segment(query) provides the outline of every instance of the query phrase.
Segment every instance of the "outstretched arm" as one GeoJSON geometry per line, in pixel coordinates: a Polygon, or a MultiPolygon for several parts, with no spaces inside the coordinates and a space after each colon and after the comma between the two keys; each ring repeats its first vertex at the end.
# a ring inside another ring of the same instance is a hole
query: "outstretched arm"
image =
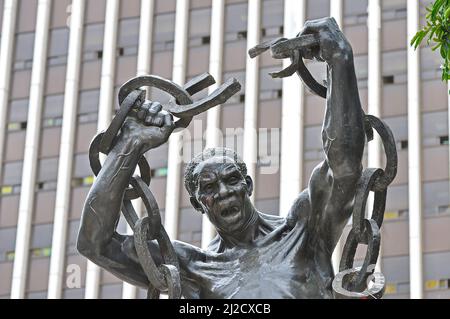
{"type": "MultiPolygon", "coordinates": [[[[133,237],[121,235],[116,232],[116,227],[119,219],[121,206],[124,193],[140,157],[148,150],[158,146],[167,140],[174,127],[173,120],[167,112],[161,110],[160,103],[153,103],[148,112],[148,116],[141,120],[128,118],[122,128],[116,144],[110,152],[89,193],[84,206],[77,243],[79,252],[95,263],[111,272],[120,278],[136,285],[147,287],[148,281],[136,255],[133,237]]],[[[161,260],[156,244],[149,243],[150,248],[154,251],[153,255],[156,261],[161,260]]]]}
{"type": "MultiPolygon", "coordinates": [[[[326,18],[307,22],[304,29],[299,35],[314,34],[319,41],[319,45],[310,49],[305,57],[310,59],[314,58],[326,62],[328,67],[327,76],[328,88],[327,92],[326,109],[322,132],[322,138],[325,160],[315,168],[310,179],[308,191],[309,203],[308,225],[315,234],[322,239],[326,249],[331,254],[350,215],[355,194],[355,187],[362,170],[361,163],[365,141],[363,115],[359,97],[352,50],[350,45],[333,18],[326,18]]],[[[297,202],[294,207],[299,206],[297,202]]]]}

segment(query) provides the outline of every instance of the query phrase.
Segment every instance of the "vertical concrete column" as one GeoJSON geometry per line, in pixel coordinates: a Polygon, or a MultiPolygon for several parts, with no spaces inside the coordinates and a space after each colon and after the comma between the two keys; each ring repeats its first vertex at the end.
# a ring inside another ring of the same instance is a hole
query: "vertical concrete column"
{"type": "MultiPolygon", "coordinates": [[[[137,75],[145,75],[150,73],[151,63],[152,44],[153,22],[154,4],[154,0],[141,0],[140,16],[139,39],[139,44],[137,62],[137,75]]],[[[137,293],[137,287],[126,282],[123,282],[122,297],[124,299],[136,299],[137,293]]],[[[143,204],[141,199],[132,200],[133,207],[139,216],[142,212],[143,204]]],[[[129,225],[127,225],[127,234],[133,234],[133,231],[129,225]]]]}
{"type": "Polygon", "coordinates": [[[0,68],[3,72],[0,72],[0,179],[2,178],[2,174],[4,151],[5,147],[6,133],[7,113],[10,89],[10,84],[12,72],[11,71],[13,63],[13,57],[15,38],[17,8],[18,0],[5,0],[3,10],[3,17],[0,52],[0,68]]]}
{"type": "Polygon", "coordinates": [[[343,0],[331,0],[330,3],[330,17],[332,17],[334,18],[341,29],[343,28],[343,0]]]}
{"type": "MultiPolygon", "coordinates": [[[[304,106],[304,87],[297,75],[282,79],[282,109],[281,132],[281,148],[280,171],[280,192],[279,215],[286,216],[296,197],[300,194],[302,186],[303,164],[304,106]]],[[[295,37],[303,28],[305,20],[306,0],[285,0],[284,5],[284,36],[287,38],[295,37]]],[[[283,67],[287,67],[291,63],[290,59],[283,60],[283,67]]]]}
{"type": "MultiPolygon", "coordinates": [[[[245,96],[244,125],[243,148],[243,160],[246,164],[248,174],[256,181],[256,164],[258,159],[257,148],[257,121],[258,117],[257,112],[258,108],[259,86],[259,57],[251,59],[247,54],[246,59],[245,96]]],[[[247,29],[247,51],[256,45],[260,43],[261,25],[261,0],[248,0],[247,29]]],[[[250,200],[254,201],[255,196],[253,192],[250,200]]]]}
{"type": "Polygon", "coordinates": [[[72,168],[77,120],[80,72],[84,19],[85,0],[72,0],[72,13],[70,25],[70,34],[68,52],[68,59],[66,77],[62,128],[60,149],[58,167],[58,172],[56,196],[52,242],[52,251],[50,263],[50,270],[48,288],[48,299],[57,299],[61,298],[62,292],[62,285],[65,273],[64,270],[66,247],[67,228],[70,205],[70,197],[72,174],[72,168]]]}
{"type": "MultiPolygon", "coordinates": [[[[224,0],[216,0],[212,2],[210,45],[209,73],[214,77],[217,83],[209,88],[210,93],[218,87],[222,81],[222,75],[224,36],[224,21],[225,5],[224,0]]],[[[220,146],[222,135],[220,131],[220,122],[221,106],[217,106],[207,111],[206,144],[206,148],[216,147],[220,146]]],[[[204,213],[202,220],[202,248],[205,250],[215,235],[216,231],[206,215],[204,213]]]]}
{"type": "Polygon", "coordinates": [[[41,129],[41,117],[45,84],[47,53],[51,5],[51,0],[39,0],[37,10],[37,15],[35,33],[35,38],[32,70],[26,135],[20,197],[14,262],[12,279],[11,298],[24,298],[26,285],[28,261],[30,244],[30,235],[32,222],[38,158],[38,153],[41,129]]]}
{"type": "MultiPolygon", "coordinates": [[[[178,235],[179,205],[180,198],[181,174],[180,175],[182,157],[180,151],[182,147],[182,132],[173,133],[169,139],[168,160],[168,168],[166,192],[165,217],[165,228],[169,236],[172,240],[176,239],[178,235]]],[[[189,0],[178,0],[176,4],[175,36],[172,80],[179,85],[184,85],[186,74],[187,43],[188,37],[189,5],[189,0]]]]}
{"type": "Polygon", "coordinates": [[[421,169],[422,165],[421,148],[421,121],[420,98],[420,48],[415,49],[408,44],[419,29],[419,0],[407,0],[407,48],[408,56],[407,60],[408,70],[408,179],[409,201],[409,240],[410,262],[410,295],[411,299],[419,299],[423,298],[423,274],[422,237],[422,192],[421,169]]]}
{"type": "MultiPolygon", "coordinates": [[[[97,128],[98,132],[105,130],[109,125],[111,121],[113,113],[113,106],[115,102],[114,95],[115,69],[116,64],[117,42],[117,36],[120,0],[108,0],[106,3],[105,26],[104,34],[103,55],[99,104],[98,123],[97,128]]],[[[95,299],[99,297],[100,268],[92,262],[88,261],[86,278],[85,299],[95,299]]]]}

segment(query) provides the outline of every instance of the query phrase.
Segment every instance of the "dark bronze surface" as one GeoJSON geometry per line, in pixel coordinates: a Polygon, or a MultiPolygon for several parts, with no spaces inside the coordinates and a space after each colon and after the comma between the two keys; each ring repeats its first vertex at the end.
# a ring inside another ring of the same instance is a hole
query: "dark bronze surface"
{"type": "Polygon", "coordinates": [[[106,136],[98,135],[93,142],[90,151],[91,166],[97,178],[89,193],[84,207],[77,244],[80,253],[125,281],[148,289],[148,298],[158,298],[161,292],[167,292],[170,298],[315,298],[380,298],[384,291],[384,276],[374,271],[380,248],[380,229],[383,219],[387,187],[396,176],[397,156],[392,132],[380,119],[363,113],[360,103],[351,47],[332,17],[307,22],[303,30],[293,39],[279,38],[260,44],[248,52],[254,57],[270,49],[274,59],[291,58],[292,64],[283,70],[271,74],[275,79],[297,73],[309,89],[326,100],[327,105],[322,133],[325,160],[314,169],[307,188],[299,194],[285,218],[260,213],[249,200],[253,190],[253,182],[244,164],[234,151],[220,148],[207,150],[196,156],[186,168],[185,185],[194,208],[207,216],[218,232],[206,250],[176,240],[171,242],[162,225],[158,205],[149,188],[149,170],[141,160],[146,152],[166,142],[174,129],[186,127],[194,116],[224,102],[240,89],[240,84],[234,79],[229,80],[205,98],[195,103],[191,96],[215,82],[209,74],[199,75],[182,87],[168,80],[155,76],[136,77],[124,84],[119,93],[120,108],[106,136]],[[386,154],[386,168],[363,168],[361,163],[365,142],[373,139],[373,128],[380,135],[386,154]],[[330,257],[348,220],[353,215],[353,226],[345,244],[338,274],[334,274],[330,257]],[[143,101],[141,86],[157,87],[175,98],[164,108],[157,102],[143,101]],[[306,68],[303,59],[315,59],[328,65],[326,86],[319,84],[306,68]],[[135,235],[122,235],[115,231],[121,210],[135,235]],[[357,244],[367,244],[367,252],[362,267],[353,267],[357,244]],[[138,196],[143,199],[148,216],[139,218],[129,200],[138,196]],[[371,191],[375,194],[371,218],[365,216],[367,198],[371,191]],[[132,176],[137,164],[143,167],[143,177],[132,176]],[[108,155],[102,168],[98,159],[100,151],[108,155]],[[171,115],[181,118],[176,123],[171,115]]]}

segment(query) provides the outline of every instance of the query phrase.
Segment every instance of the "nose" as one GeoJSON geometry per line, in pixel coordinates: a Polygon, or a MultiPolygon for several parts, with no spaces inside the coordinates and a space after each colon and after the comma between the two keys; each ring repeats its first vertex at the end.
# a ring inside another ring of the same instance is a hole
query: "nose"
{"type": "Polygon", "coordinates": [[[219,185],[218,193],[218,198],[221,199],[226,198],[228,196],[229,192],[228,188],[226,184],[222,182],[220,182],[219,185]]]}

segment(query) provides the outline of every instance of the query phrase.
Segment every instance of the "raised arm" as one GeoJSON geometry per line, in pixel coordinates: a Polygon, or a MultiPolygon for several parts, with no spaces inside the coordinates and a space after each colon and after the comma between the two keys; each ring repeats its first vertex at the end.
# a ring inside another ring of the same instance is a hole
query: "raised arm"
{"type": "MultiPolygon", "coordinates": [[[[141,119],[128,118],[122,128],[116,144],[110,152],[100,172],[89,193],[84,206],[77,243],[77,248],[79,252],[95,263],[111,272],[122,279],[136,285],[148,287],[148,281],[137,258],[133,237],[121,235],[116,232],[124,192],[135,169],[141,155],[150,149],[158,146],[166,142],[174,127],[173,121],[169,113],[162,110],[160,103],[148,103],[143,106],[144,112],[140,112],[141,119]]],[[[161,260],[156,244],[150,244],[150,248],[154,250],[154,258],[157,262],[161,260]]]]}
{"type": "MultiPolygon", "coordinates": [[[[314,169],[307,190],[309,196],[300,196],[298,201],[302,198],[309,198],[309,204],[308,224],[311,229],[323,242],[327,251],[331,254],[351,213],[357,183],[362,170],[362,158],[365,140],[363,114],[359,97],[352,50],[350,45],[333,18],[326,18],[307,22],[304,29],[299,35],[314,34],[321,44],[310,49],[306,58],[314,58],[327,63],[327,92],[326,109],[322,132],[322,138],[325,160],[314,169]]],[[[297,202],[293,207],[299,207],[297,202]]]]}

